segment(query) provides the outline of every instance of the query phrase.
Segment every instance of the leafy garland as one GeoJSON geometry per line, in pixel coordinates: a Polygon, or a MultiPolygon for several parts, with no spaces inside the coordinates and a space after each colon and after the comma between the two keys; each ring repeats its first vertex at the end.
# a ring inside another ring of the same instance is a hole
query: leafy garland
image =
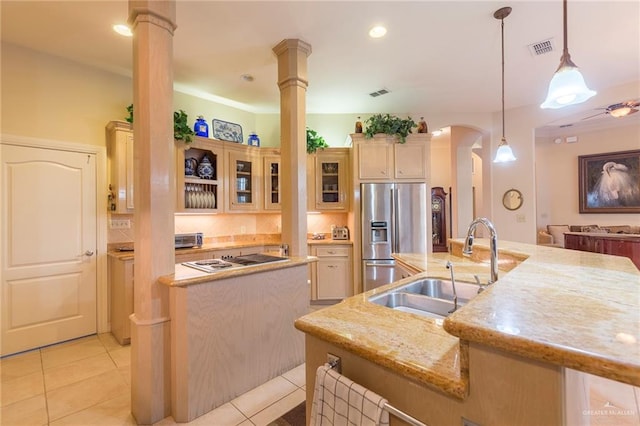
{"type": "MultiPolygon", "coordinates": [[[[188,116],[183,110],[179,110],[174,112],[174,139],[179,140],[183,140],[187,145],[193,141],[193,137],[196,133],[191,128],[188,123],[188,116]]],[[[130,104],[127,108],[128,116],[124,118],[129,123],[133,124],[133,104],[130,104]]]]}
{"type": "Polygon", "coordinates": [[[367,139],[371,138],[376,134],[382,133],[393,136],[398,136],[400,140],[400,143],[405,143],[408,134],[412,133],[411,129],[418,126],[411,117],[404,119],[388,114],[376,114],[365,120],[366,128],[364,134],[367,139]]]}

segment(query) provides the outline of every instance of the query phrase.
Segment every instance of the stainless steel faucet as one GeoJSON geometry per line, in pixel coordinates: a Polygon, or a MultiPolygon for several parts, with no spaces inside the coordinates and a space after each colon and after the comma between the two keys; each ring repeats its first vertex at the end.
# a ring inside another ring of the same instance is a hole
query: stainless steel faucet
{"type": "Polygon", "coordinates": [[[452,285],[454,300],[454,306],[452,310],[448,311],[448,313],[452,313],[456,311],[458,308],[458,300],[455,282],[454,271],[452,263],[448,260],[445,267],[450,270],[450,273],[452,285]]]}
{"type": "Polygon", "coordinates": [[[494,225],[486,218],[475,218],[469,226],[463,250],[463,254],[471,254],[473,245],[474,235],[473,235],[478,224],[482,224],[489,230],[490,234],[491,268],[491,273],[488,286],[498,280],[498,266],[497,243],[497,234],[494,225]]]}

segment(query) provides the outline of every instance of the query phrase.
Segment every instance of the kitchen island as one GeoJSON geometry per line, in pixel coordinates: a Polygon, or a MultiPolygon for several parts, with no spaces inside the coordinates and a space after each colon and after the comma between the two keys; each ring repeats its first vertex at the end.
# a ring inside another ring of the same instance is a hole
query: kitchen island
{"type": "Polygon", "coordinates": [[[171,395],[172,415],[176,422],[188,422],[304,362],[304,335],[292,326],[295,319],[307,313],[309,308],[309,263],[316,260],[312,257],[290,257],[285,261],[267,263],[206,273],[179,264],[175,265],[175,274],[161,278],[160,282],[169,287],[170,296],[171,344],[171,395]]]}
{"type": "Polygon", "coordinates": [[[637,386],[640,382],[640,273],[627,258],[516,243],[499,242],[499,281],[444,320],[426,318],[370,303],[368,298],[421,277],[450,278],[445,262],[452,261],[457,280],[473,282],[476,274],[485,283],[489,275],[488,242],[476,239],[472,258],[462,257],[462,241],[454,240],[452,254],[438,253],[423,255],[402,254],[395,256],[404,266],[420,274],[348,299],[339,304],[301,317],[295,326],[306,333],[307,401],[311,401],[316,367],[326,362],[328,352],[341,357],[343,374],[387,398],[396,407],[429,424],[460,424],[461,417],[483,424],[563,424],[572,413],[565,413],[565,369],[569,368],[637,386]]]}

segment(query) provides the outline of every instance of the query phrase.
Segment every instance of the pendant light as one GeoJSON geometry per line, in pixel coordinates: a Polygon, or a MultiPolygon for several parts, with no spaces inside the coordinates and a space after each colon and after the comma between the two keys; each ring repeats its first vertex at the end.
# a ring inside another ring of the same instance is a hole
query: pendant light
{"type": "Polygon", "coordinates": [[[501,20],[502,55],[502,137],[493,163],[515,161],[516,157],[514,156],[510,147],[507,143],[505,136],[505,121],[504,92],[504,20],[511,12],[511,7],[504,7],[498,10],[493,14],[494,18],[501,20]]]}
{"type": "Polygon", "coordinates": [[[541,108],[548,108],[555,109],[584,102],[597,93],[587,87],[583,77],[578,68],[571,60],[567,44],[567,0],[563,0],[563,28],[564,46],[560,64],[553,77],[550,83],[546,100],[541,104],[541,108]]]}

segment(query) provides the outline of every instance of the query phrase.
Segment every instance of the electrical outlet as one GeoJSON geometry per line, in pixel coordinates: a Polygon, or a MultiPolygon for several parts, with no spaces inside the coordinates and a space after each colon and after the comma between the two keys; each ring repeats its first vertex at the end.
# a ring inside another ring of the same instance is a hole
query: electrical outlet
{"type": "Polygon", "coordinates": [[[113,229],[130,229],[131,225],[130,224],[130,220],[128,219],[111,219],[110,222],[110,228],[113,229]]]}
{"type": "Polygon", "coordinates": [[[242,234],[246,234],[246,228],[245,226],[241,226],[240,229],[240,233],[242,234]]]}
{"type": "Polygon", "coordinates": [[[524,223],[526,222],[526,218],[525,214],[517,214],[516,217],[516,222],[520,223],[524,223]]]}

